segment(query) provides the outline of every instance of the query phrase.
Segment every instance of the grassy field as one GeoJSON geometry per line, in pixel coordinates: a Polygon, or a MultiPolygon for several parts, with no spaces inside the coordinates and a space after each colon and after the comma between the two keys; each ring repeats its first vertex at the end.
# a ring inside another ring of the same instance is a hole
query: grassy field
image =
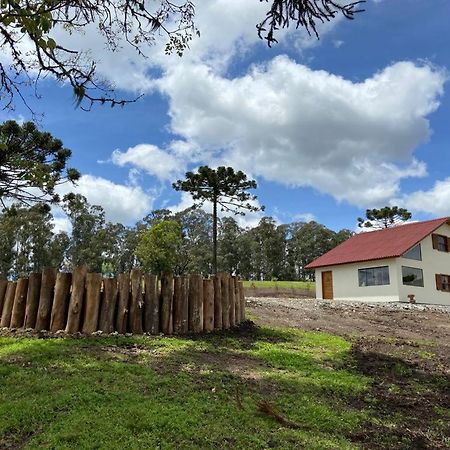
{"type": "Polygon", "coordinates": [[[274,288],[299,289],[315,289],[315,282],[309,281],[310,282],[300,281],[244,281],[243,283],[246,288],[254,287],[259,288],[274,288]]]}
{"type": "MultiPolygon", "coordinates": [[[[357,449],[358,436],[366,430],[367,424],[394,427],[408,422],[408,418],[393,413],[387,422],[375,416],[377,400],[372,393],[375,380],[360,371],[350,343],[343,338],[320,332],[307,332],[296,329],[258,328],[250,325],[234,332],[188,338],[162,337],[52,338],[48,339],[0,337],[0,449],[246,449],[357,449]]],[[[405,440],[404,447],[391,446],[384,433],[374,433],[372,448],[411,448],[405,440]]],[[[442,410],[444,427],[447,412],[442,410]]],[[[414,390],[422,387],[415,383],[414,390]]]]}

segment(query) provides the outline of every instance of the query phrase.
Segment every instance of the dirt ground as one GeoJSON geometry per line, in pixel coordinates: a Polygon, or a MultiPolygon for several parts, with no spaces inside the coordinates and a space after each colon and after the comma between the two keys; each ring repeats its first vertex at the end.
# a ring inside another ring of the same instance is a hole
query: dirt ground
{"type": "Polygon", "coordinates": [[[403,304],[382,305],[301,299],[265,298],[248,298],[247,302],[249,317],[260,325],[296,327],[307,330],[323,331],[343,336],[352,342],[351,353],[355,370],[373,379],[369,397],[374,400],[370,407],[373,419],[364,425],[350,437],[360,447],[366,449],[396,449],[401,450],[418,449],[450,449],[450,307],[433,307],[403,304]],[[393,425],[392,417],[400,418],[400,424],[393,425]]]}

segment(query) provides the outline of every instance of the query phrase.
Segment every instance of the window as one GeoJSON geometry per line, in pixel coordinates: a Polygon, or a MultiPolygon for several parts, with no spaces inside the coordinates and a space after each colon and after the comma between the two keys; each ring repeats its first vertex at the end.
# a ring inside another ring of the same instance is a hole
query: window
{"type": "Polygon", "coordinates": [[[383,266],[381,267],[367,268],[358,270],[359,286],[362,287],[367,286],[386,285],[390,285],[389,272],[389,266],[383,266]]]}
{"type": "Polygon", "coordinates": [[[406,285],[422,287],[424,286],[423,273],[422,269],[414,268],[410,267],[402,266],[402,272],[403,284],[406,285]]]}
{"type": "Polygon", "coordinates": [[[448,252],[449,250],[449,246],[448,242],[449,238],[446,236],[435,234],[432,235],[433,249],[439,250],[437,251],[448,252]]]}
{"type": "Polygon", "coordinates": [[[421,246],[422,245],[418,244],[412,248],[405,253],[403,255],[404,258],[416,260],[420,261],[422,260],[421,253],[421,246]]]}
{"type": "Polygon", "coordinates": [[[443,291],[450,292],[450,275],[436,274],[436,288],[439,290],[443,291]]]}

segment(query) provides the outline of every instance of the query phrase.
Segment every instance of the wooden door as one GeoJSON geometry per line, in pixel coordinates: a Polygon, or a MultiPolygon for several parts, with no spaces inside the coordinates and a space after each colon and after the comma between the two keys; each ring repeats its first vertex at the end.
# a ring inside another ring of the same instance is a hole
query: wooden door
{"type": "Polygon", "coordinates": [[[322,298],[325,299],[333,299],[333,282],[332,271],[324,271],[326,272],[322,272],[322,298]]]}

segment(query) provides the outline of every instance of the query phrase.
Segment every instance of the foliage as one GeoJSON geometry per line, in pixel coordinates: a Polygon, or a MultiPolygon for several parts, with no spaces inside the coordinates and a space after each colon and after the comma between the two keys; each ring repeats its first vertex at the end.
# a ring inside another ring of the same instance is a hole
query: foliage
{"type": "Polygon", "coordinates": [[[407,209],[396,206],[389,207],[388,205],[380,209],[366,209],[366,219],[358,218],[358,226],[362,228],[370,228],[383,229],[395,226],[412,218],[412,214],[407,209]]]}
{"type": "Polygon", "coordinates": [[[113,0],[84,0],[80,1],[66,0],[3,0],[1,4],[0,21],[1,48],[11,59],[10,67],[4,63],[0,64],[1,91],[6,107],[12,106],[15,94],[25,102],[22,92],[23,84],[35,84],[42,77],[48,75],[72,86],[76,104],[88,109],[95,103],[107,103],[112,106],[126,104],[126,100],[116,100],[110,86],[96,75],[96,62],[90,57],[88,49],[68,48],[61,44],[56,37],[57,33],[63,30],[68,34],[83,33],[85,29],[95,27],[106,48],[115,51],[125,44],[130,45],[144,58],[144,47],[153,44],[158,34],[165,34],[168,39],[166,51],[182,54],[196,30],[193,23],[194,5],[190,0],[184,1],[180,4],[165,0],[160,0],[155,8],[147,2],[136,0],[117,1],[113,0]],[[30,52],[23,52],[19,43],[26,41],[30,47],[30,52]]]}
{"type": "Polygon", "coordinates": [[[162,221],[154,225],[147,231],[142,234],[136,251],[138,257],[144,269],[152,272],[156,274],[167,271],[172,271],[179,272],[182,263],[181,252],[182,241],[181,226],[175,221],[170,220],[166,221],[162,221]]]}
{"type": "Polygon", "coordinates": [[[56,186],[67,181],[74,182],[81,176],[77,170],[65,167],[71,155],[71,151],[63,146],[62,142],[47,132],[40,132],[32,122],[27,122],[20,126],[16,121],[9,120],[0,125],[0,200],[4,206],[4,199],[11,199],[27,204],[35,202],[49,201],[56,202],[59,198],[55,191],[56,186]]]}
{"type": "Polygon", "coordinates": [[[94,443],[97,448],[164,448],[243,449],[278,447],[284,449],[313,448],[351,449],[355,447],[347,436],[366,420],[370,412],[365,410],[361,398],[369,388],[370,379],[355,372],[355,365],[349,354],[350,343],[341,338],[329,334],[288,329],[262,328],[228,334],[203,336],[195,339],[172,337],[129,337],[78,339],[28,339],[0,337],[0,448],[66,448],[91,449],[94,443]],[[282,427],[270,417],[258,414],[257,403],[265,399],[290,420],[302,424],[300,429],[282,427]]]}
{"type": "Polygon", "coordinates": [[[187,172],[185,180],[179,180],[173,184],[173,188],[178,191],[184,191],[190,193],[197,205],[202,205],[206,201],[211,202],[213,207],[213,272],[216,273],[218,265],[217,261],[218,207],[220,207],[222,211],[231,212],[237,215],[245,215],[245,210],[254,212],[259,211],[264,209],[264,207],[255,206],[254,201],[258,198],[247,191],[251,189],[256,189],[257,185],[255,180],[248,180],[246,175],[241,171],[236,171],[231,167],[227,167],[221,166],[216,169],[212,169],[207,166],[200,166],[197,173],[187,172]]]}
{"type": "Polygon", "coordinates": [[[344,4],[335,0],[272,0],[272,4],[265,18],[257,27],[258,34],[261,39],[266,39],[269,47],[274,43],[278,42],[274,35],[281,28],[288,28],[292,22],[297,28],[304,27],[311,36],[311,31],[319,38],[317,27],[318,22],[322,23],[331,21],[341,12],[346,19],[354,19],[354,14],[364,11],[360,9],[355,9],[366,0],[357,0],[348,4],[344,4]]]}

